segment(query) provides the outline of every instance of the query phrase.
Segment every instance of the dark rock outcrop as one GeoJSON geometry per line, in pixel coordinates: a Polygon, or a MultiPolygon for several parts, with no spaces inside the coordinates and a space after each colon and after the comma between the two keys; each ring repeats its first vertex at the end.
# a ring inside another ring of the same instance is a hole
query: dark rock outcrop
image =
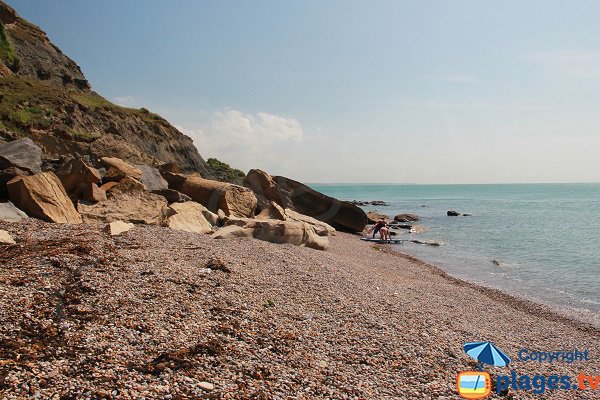
{"type": "Polygon", "coordinates": [[[4,169],[14,167],[28,172],[33,174],[41,172],[42,161],[41,157],[42,153],[41,149],[28,138],[23,138],[23,139],[12,141],[8,143],[0,145],[0,169],[4,169]]]}
{"type": "Polygon", "coordinates": [[[456,211],[452,210],[448,211],[447,212],[447,216],[460,216],[460,213],[456,211]]]}
{"type": "Polygon", "coordinates": [[[356,232],[362,231],[368,222],[367,215],[363,210],[349,202],[340,201],[316,191],[301,183],[288,178],[278,176],[274,177],[261,170],[253,169],[248,172],[244,181],[245,186],[253,190],[259,200],[259,204],[268,204],[271,200],[284,208],[288,208],[327,223],[337,229],[345,231],[356,232]]]}

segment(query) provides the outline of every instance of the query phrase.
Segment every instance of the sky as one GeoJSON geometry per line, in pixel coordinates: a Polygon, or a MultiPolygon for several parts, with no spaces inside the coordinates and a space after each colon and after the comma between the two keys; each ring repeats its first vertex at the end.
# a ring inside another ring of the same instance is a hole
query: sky
{"type": "Polygon", "coordinates": [[[253,168],[311,183],[477,183],[600,182],[600,0],[509,0],[401,0],[387,1],[279,0],[231,1],[169,0],[114,0],[92,1],[68,0],[7,0],[22,16],[41,27],[55,44],[78,63],[96,91],[113,102],[130,107],[145,107],[162,115],[193,140],[203,158],[215,157],[245,171],[253,168]]]}

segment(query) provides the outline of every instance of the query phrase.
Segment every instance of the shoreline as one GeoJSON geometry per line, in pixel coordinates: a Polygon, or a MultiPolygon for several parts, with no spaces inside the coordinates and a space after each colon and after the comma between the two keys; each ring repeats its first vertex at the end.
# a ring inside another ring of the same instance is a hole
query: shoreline
{"type": "MultiPolygon", "coordinates": [[[[0,306],[7,311],[0,316],[0,341],[3,350],[0,359],[0,394],[11,400],[39,392],[42,399],[58,396],[163,399],[167,397],[241,399],[259,398],[276,399],[373,399],[456,398],[456,373],[477,368],[461,347],[467,341],[490,340],[513,358],[511,368],[520,374],[569,375],[575,379],[579,371],[594,373],[600,369],[597,351],[598,330],[535,308],[508,295],[453,278],[435,266],[385,247],[361,242],[355,234],[339,233],[331,238],[331,250],[321,251],[285,244],[275,244],[244,238],[225,240],[153,226],[139,226],[119,236],[111,237],[98,226],[49,224],[29,219],[18,223],[0,223],[0,228],[9,231],[18,241],[0,254],[0,306]],[[523,347],[535,350],[590,349],[593,357],[588,362],[541,364],[517,360],[517,351],[523,347]],[[211,260],[221,260],[226,270],[211,269],[211,260]]],[[[530,391],[510,391],[519,398],[539,398],[530,391]]],[[[595,391],[580,391],[577,398],[594,398],[595,391]]],[[[546,393],[544,398],[565,398],[560,391],[546,393]]],[[[507,369],[487,369],[493,374],[507,373],[507,369]]]]}
{"type": "Polygon", "coordinates": [[[580,330],[584,332],[600,335],[600,327],[591,322],[568,316],[563,313],[555,305],[547,304],[509,293],[500,289],[469,281],[452,275],[439,266],[398,250],[391,249],[390,254],[396,254],[401,257],[429,269],[434,273],[452,282],[461,287],[466,287],[479,292],[487,296],[496,301],[502,302],[518,310],[524,309],[528,312],[538,316],[542,316],[553,321],[562,321],[566,323],[572,324],[580,330]]]}

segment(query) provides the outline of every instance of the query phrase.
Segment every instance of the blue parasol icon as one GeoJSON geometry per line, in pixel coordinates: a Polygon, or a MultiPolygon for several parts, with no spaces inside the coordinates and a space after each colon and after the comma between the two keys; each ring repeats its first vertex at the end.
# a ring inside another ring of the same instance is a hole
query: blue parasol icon
{"type": "Polygon", "coordinates": [[[467,354],[481,363],[499,367],[507,366],[511,360],[507,355],[489,341],[485,342],[473,342],[465,343],[463,347],[467,354]]]}

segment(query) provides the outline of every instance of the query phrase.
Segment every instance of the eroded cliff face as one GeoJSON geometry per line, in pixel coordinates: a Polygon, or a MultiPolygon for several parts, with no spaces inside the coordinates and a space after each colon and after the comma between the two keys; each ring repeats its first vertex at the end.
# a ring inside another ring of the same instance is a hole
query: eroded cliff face
{"type": "Polygon", "coordinates": [[[45,158],[55,159],[68,155],[89,156],[92,162],[103,156],[119,157],[131,162],[155,165],[166,163],[176,163],[182,172],[197,172],[211,179],[213,174],[198,152],[191,139],[183,134],[161,117],[145,109],[134,109],[117,106],[94,92],[78,65],[53,44],[41,29],[18,16],[14,9],[0,1],[0,141],[9,141],[21,137],[30,137],[43,149],[45,158]]]}

